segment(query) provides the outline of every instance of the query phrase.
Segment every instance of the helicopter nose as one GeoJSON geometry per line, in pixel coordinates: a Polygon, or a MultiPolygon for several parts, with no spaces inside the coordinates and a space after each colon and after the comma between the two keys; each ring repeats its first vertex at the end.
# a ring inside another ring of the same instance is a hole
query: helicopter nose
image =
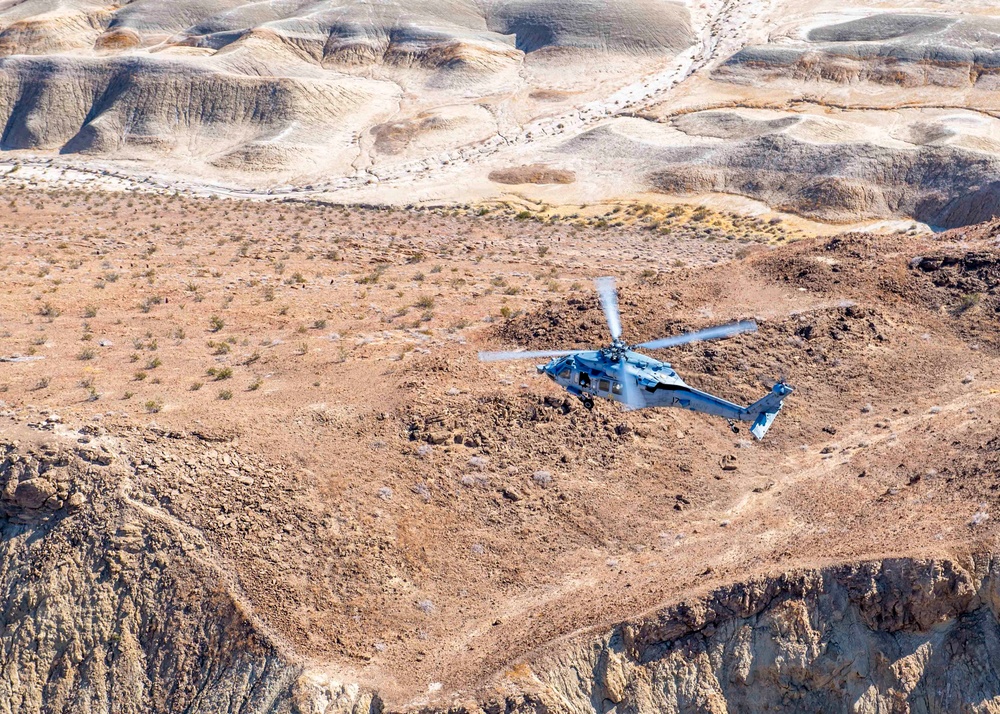
{"type": "Polygon", "coordinates": [[[545,365],[536,365],[536,370],[538,374],[543,374],[546,372],[545,367],[545,365]]]}

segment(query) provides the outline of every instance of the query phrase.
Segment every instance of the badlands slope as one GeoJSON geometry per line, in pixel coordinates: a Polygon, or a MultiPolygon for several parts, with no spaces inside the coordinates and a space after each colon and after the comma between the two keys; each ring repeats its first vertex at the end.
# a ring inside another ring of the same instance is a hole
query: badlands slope
{"type": "Polygon", "coordinates": [[[352,173],[379,157],[420,156],[429,150],[485,139],[583,95],[599,96],[627,81],[637,67],[646,69],[692,44],[689,14],[681,4],[655,2],[521,1],[479,3],[472,0],[374,3],[302,2],[270,3],[212,2],[140,2],[122,6],[100,3],[8,3],[0,11],[0,116],[4,122],[2,148],[44,150],[183,166],[192,161],[201,171],[274,171],[319,177],[352,173]],[[576,79],[581,65],[597,55],[601,70],[576,79]]]}
{"type": "Polygon", "coordinates": [[[0,2],[0,146],[25,162],[55,156],[58,164],[151,176],[164,185],[214,191],[264,191],[331,198],[339,202],[441,203],[524,197],[556,204],[660,196],[662,200],[700,201],[757,213],[775,210],[843,224],[909,218],[933,227],[951,227],[989,219],[997,198],[1000,24],[993,6],[908,3],[904,9],[866,3],[722,0],[693,4],[648,0],[484,0],[357,2],[134,2],[120,7],[99,0],[0,2]]]}

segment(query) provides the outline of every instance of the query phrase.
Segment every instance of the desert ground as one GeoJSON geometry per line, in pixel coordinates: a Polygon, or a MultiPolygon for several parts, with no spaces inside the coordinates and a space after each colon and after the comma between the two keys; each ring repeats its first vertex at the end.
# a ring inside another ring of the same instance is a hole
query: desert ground
{"type": "Polygon", "coordinates": [[[388,0],[384,1],[0,0],[0,713],[115,714],[385,714],[626,714],[791,711],[1000,712],[1000,563],[997,559],[1000,200],[1000,9],[992,2],[737,0],[388,0]],[[762,442],[704,415],[601,403],[591,412],[524,362],[481,363],[479,350],[603,347],[610,337],[593,288],[595,277],[617,278],[625,337],[631,344],[741,319],[757,321],[759,332],[655,352],[693,386],[746,405],[783,379],[796,389],[762,442]]]}
{"type": "MultiPolygon", "coordinates": [[[[93,557],[105,564],[127,534],[156,526],[170,535],[148,551],[199,562],[186,587],[219,589],[318,688],[349,682],[375,692],[388,709],[469,705],[538,685],[531,664],[572,639],[748,576],[888,557],[961,557],[995,548],[996,268],[996,224],[936,235],[920,233],[810,235],[782,224],[692,206],[639,204],[583,206],[557,217],[493,203],[432,209],[371,209],[304,202],[266,202],[158,193],[107,193],[33,186],[13,173],[2,184],[0,416],[8,449],[68,451],[115,474],[26,506],[8,493],[8,528],[45,531],[48,539],[118,534],[93,557]],[[480,364],[477,349],[597,346],[609,340],[591,280],[611,272],[619,278],[625,335],[634,342],[737,319],[757,319],[760,332],[660,353],[693,385],[746,404],[781,377],[797,388],[764,441],[730,433],[723,420],[668,409],[627,412],[608,402],[589,412],[523,362],[480,364]]],[[[142,577],[144,572],[114,571],[111,583],[142,577]]],[[[7,576],[39,583],[11,566],[7,576]]],[[[47,672],[42,653],[31,668],[47,672]]]]}

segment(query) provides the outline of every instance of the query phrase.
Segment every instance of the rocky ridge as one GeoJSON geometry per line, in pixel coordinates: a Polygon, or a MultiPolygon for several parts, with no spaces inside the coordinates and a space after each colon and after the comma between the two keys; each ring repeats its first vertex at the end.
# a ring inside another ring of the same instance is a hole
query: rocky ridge
{"type": "MultiPolygon", "coordinates": [[[[82,446],[58,435],[36,437],[2,445],[4,567],[0,570],[5,656],[0,678],[5,711],[118,712],[229,711],[325,714],[362,714],[386,711],[376,693],[326,678],[276,641],[246,609],[232,583],[214,567],[211,546],[135,487],[143,472],[164,465],[155,459],[132,466],[99,434],[82,446]]],[[[448,709],[475,712],[708,712],[789,710],[876,712],[906,706],[930,712],[985,711],[1000,694],[1000,673],[991,665],[1000,650],[1000,565],[987,554],[935,559],[896,558],[754,577],[625,622],[603,632],[575,636],[513,665],[504,678],[517,691],[448,709]]],[[[225,468],[226,457],[207,457],[225,468]]],[[[228,456],[233,469],[244,465],[228,456]]]]}
{"type": "Polygon", "coordinates": [[[357,703],[334,684],[321,687],[302,679],[303,667],[254,620],[229,579],[214,566],[206,542],[136,491],[133,469],[127,468],[117,450],[83,435],[77,444],[63,436],[37,436],[17,426],[6,433],[23,431],[24,440],[5,438],[0,447],[0,525],[2,529],[0,583],[4,662],[0,672],[0,712],[25,712],[289,712],[302,690],[350,710],[357,703]]]}

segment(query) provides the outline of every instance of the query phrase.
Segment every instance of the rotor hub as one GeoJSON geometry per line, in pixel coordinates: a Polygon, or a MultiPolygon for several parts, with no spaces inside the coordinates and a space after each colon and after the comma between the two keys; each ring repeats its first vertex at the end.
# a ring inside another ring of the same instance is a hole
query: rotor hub
{"type": "Polygon", "coordinates": [[[613,340],[611,344],[606,348],[602,352],[606,359],[613,361],[618,361],[625,358],[630,346],[620,337],[613,340]]]}

